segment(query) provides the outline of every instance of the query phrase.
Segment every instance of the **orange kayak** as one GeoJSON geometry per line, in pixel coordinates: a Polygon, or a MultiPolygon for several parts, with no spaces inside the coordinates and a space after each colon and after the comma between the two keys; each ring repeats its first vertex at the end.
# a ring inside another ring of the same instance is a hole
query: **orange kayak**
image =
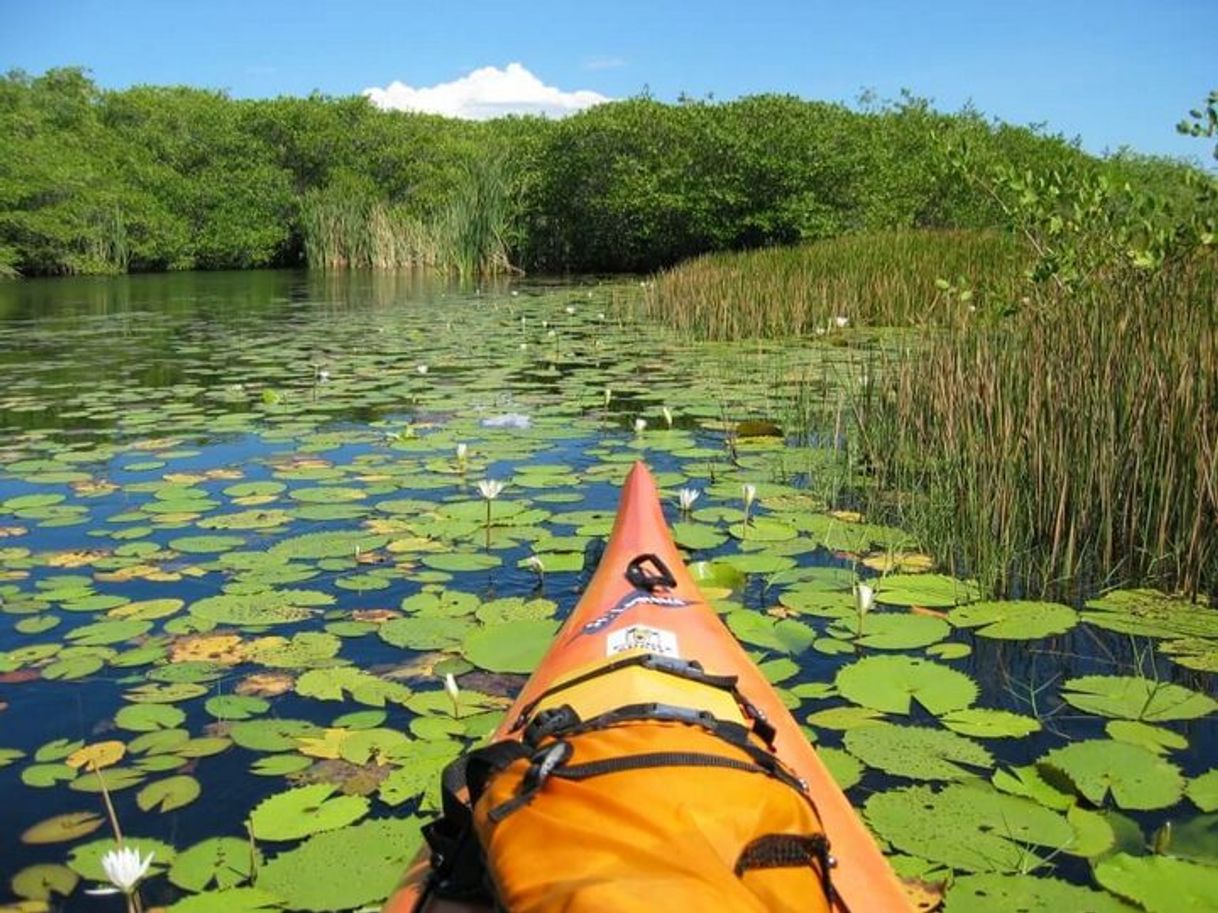
{"type": "MultiPolygon", "coordinates": [[[[541,707],[556,689],[563,689],[562,700],[588,712],[598,712],[627,700],[654,698],[655,679],[640,674],[615,680],[612,694],[605,693],[587,673],[634,651],[697,661],[708,674],[736,676],[738,690],[773,725],[773,750],[780,760],[807,785],[835,857],[833,911],[839,913],[912,913],[913,907],[904,888],[856,812],[771,686],[698,590],[668,530],[654,480],[643,463],[635,463],[625,482],[615,524],[596,574],[547,653],[522,690],[492,740],[520,738],[518,720],[541,707]],[[640,555],[655,556],[671,577],[662,588],[642,590],[630,577],[640,555]]],[[[430,869],[426,852],[410,867],[399,890],[388,900],[384,913],[415,913],[430,869]]],[[[428,900],[422,908],[430,913],[472,913],[486,908],[450,901],[428,900]]],[[[660,699],[671,699],[673,685],[657,685],[669,689],[660,699]]]]}

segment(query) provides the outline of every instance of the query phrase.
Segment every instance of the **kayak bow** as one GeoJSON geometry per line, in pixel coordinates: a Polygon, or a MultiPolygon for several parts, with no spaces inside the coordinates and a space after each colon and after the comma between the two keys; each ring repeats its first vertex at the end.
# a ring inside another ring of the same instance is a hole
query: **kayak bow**
{"type": "MultiPolygon", "coordinates": [[[[579,602],[512,706],[491,741],[521,737],[516,722],[549,701],[558,685],[564,702],[574,703],[582,715],[650,696],[646,693],[622,694],[619,682],[610,694],[585,681],[588,670],[605,666],[609,659],[640,652],[698,662],[708,674],[736,676],[738,690],[773,727],[773,751],[789,770],[806,783],[837,862],[832,871],[835,913],[902,913],[913,909],[904,889],[855,810],[769,683],[700,593],[669,533],[653,477],[641,462],[634,465],[625,481],[615,524],[599,566],[579,602]]],[[[430,867],[425,853],[410,867],[402,886],[386,905],[385,913],[410,913],[417,908],[430,867]]],[[[483,908],[438,900],[424,905],[429,913],[473,911],[483,908]]],[[[645,690],[647,679],[638,676],[635,686],[645,690]]]]}

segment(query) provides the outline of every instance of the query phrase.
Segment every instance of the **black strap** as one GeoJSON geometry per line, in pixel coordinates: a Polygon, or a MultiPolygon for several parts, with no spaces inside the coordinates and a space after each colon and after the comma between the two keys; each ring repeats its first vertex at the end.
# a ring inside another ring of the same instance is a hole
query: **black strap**
{"type": "Polygon", "coordinates": [[[625,573],[626,579],[636,588],[650,593],[661,587],[671,589],[676,587],[676,581],[670,569],[657,555],[647,553],[636,556],[628,563],[625,573]],[[656,573],[648,573],[645,566],[651,564],[656,573]]]}
{"type": "Polygon", "coordinates": [[[547,738],[568,738],[591,731],[628,723],[644,721],[675,722],[698,726],[750,755],[757,764],[774,770],[775,774],[802,791],[807,787],[802,781],[789,775],[774,755],[749,740],[750,729],[738,723],[719,719],[708,711],[659,703],[651,702],[623,706],[583,721],[570,705],[544,710],[536,716],[526,729],[523,738],[525,743],[536,746],[547,738]]]}
{"type": "Polygon", "coordinates": [[[836,862],[830,854],[830,842],[825,834],[780,834],[764,835],[749,843],[740,854],[734,868],[737,877],[743,876],[747,871],[760,869],[801,867],[811,865],[818,871],[826,898],[832,900],[834,895],[830,872],[836,862]]]}
{"type": "Polygon", "coordinates": [[[421,828],[431,852],[430,869],[424,895],[488,904],[493,900],[492,892],[486,880],[486,869],[473,823],[472,807],[484,791],[490,777],[516,760],[530,755],[529,748],[516,741],[502,741],[463,755],[446,766],[442,774],[442,816],[421,828]]]}
{"type": "Polygon", "coordinates": [[[621,669],[637,666],[710,686],[738,694],[736,689],[738,678],[733,675],[713,675],[705,672],[699,663],[650,653],[635,653],[608,663],[552,686],[530,701],[522,708],[512,727],[512,731],[519,729],[529,720],[538,704],[555,694],[621,669]]]}
{"type": "MultiPolygon", "coordinates": [[[[604,759],[568,766],[563,760],[549,766],[544,775],[531,777],[531,785],[526,785],[514,798],[507,800],[489,811],[488,816],[492,821],[498,822],[530,803],[550,777],[577,781],[621,772],[660,767],[722,768],[769,776],[777,776],[776,771],[765,766],[719,755],[699,752],[654,752],[604,759]]],[[[529,772],[531,776],[538,765],[551,759],[547,756],[543,761],[535,761],[529,772]]],[[[559,745],[567,745],[563,742],[556,743],[546,751],[552,754],[559,745]]],[[[564,752],[566,758],[570,756],[570,750],[564,752]]],[[[530,783],[530,777],[526,776],[526,784],[530,783]]]]}

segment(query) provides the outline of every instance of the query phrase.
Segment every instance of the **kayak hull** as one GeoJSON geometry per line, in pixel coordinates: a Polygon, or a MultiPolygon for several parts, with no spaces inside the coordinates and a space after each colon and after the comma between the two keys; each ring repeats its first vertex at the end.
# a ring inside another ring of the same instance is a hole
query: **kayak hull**
{"type": "MultiPolygon", "coordinates": [[[[738,676],[738,689],[775,727],[774,751],[794,774],[806,782],[838,862],[832,877],[838,895],[832,908],[839,913],[900,913],[913,909],[902,886],[860,818],[778,696],[699,591],[671,537],[653,478],[642,463],[636,463],[626,479],[614,528],[596,573],[548,652],[529,679],[495,735],[496,739],[520,737],[510,730],[520,714],[556,684],[618,653],[641,649],[698,662],[709,674],[738,676]],[[641,555],[657,556],[671,573],[676,585],[649,593],[636,587],[627,577],[629,562],[641,555]]],[[[402,886],[385,907],[386,913],[409,913],[416,908],[428,867],[425,855],[409,868],[402,886]]],[[[482,908],[460,904],[431,902],[425,907],[431,913],[459,913],[482,908]]]]}

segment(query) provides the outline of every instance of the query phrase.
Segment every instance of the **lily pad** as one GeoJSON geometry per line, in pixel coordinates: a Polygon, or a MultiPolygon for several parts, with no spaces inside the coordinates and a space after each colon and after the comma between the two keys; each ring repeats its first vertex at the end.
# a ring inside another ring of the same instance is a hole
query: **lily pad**
{"type": "MultiPolygon", "coordinates": [[[[11,878],[11,886],[13,893],[20,897],[32,900],[50,901],[54,895],[66,898],[74,891],[80,879],[78,874],[65,866],[56,864],[39,864],[25,867],[11,878]]],[[[14,911],[19,911],[21,907],[15,907],[14,911]]]]}
{"type": "Polygon", "coordinates": [[[380,904],[397,886],[403,869],[421,845],[421,822],[415,818],[369,820],[353,826],[313,836],[297,849],[278,855],[259,871],[258,885],[282,899],[289,910],[325,911],[380,904]]]}
{"type": "Polygon", "coordinates": [[[1063,633],[1074,627],[1078,621],[1078,613],[1068,606],[1057,603],[1015,600],[980,602],[955,607],[948,614],[948,620],[957,627],[974,629],[979,636],[998,639],[1032,640],[1063,633]]]}
{"type": "Polygon", "coordinates": [[[1095,805],[1101,805],[1109,792],[1119,807],[1127,809],[1156,809],[1174,805],[1183,795],[1184,781],[1178,768],[1155,753],[1141,746],[1109,740],[1089,740],[1073,743],[1049,752],[1038,764],[1047,777],[1060,773],[1083,796],[1095,805]]]}
{"type": "Polygon", "coordinates": [[[993,873],[960,876],[955,879],[946,896],[945,913],[996,913],[1009,910],[1021,913],[1060,913],[1065,910],[1074,913],[1135,913],[1135,909],[1110,895],[1057,879],[1031,876],[1024,874],[1016,875],[993,873]]]}
{"type": "Polygon", "coordinates": [[[344,700],[344,694],[350,694],[351,698],[367,706],[382,707],[388,702],[403,704],[410,698],[411,690],[399,682],[390,681],[353,667],[311,670],[298,677],[295,688],[298,694],[325,700],[344,700]]]}
{"type": "Polygon", "coordinates": [[[950,712],[940,717],[940,722],[949,729],[963,735],[980,738],[1022,738],[1040,731],[1041,725],[1036,719],[1007,711],[981,708],[969,708],[950,712]]]}
{"type": "Polygon", "coordinates": [[[256,865],[262,861],[259,853],[252,849],[248,840],[229,837],[218,837],[203,840],[178,854],[168,872],[169,880],[186,891],[199,892],[214,887],[222,889],[238,886],[252,876],[256,865]]]}
{"type": "Polygon", "coordinates": [[[96,831],[105,822],[101,816],[93,812],[72,812],[54,816],[29,827],[21,835],[21,842],[27,844],[46,844],[72,841],[96,831]]]}
{"type": "Polygon", "coordinates": [[[1211,812],[1218,811],[1218,767],[1194,778],[1189,781],[1186,788],[1187,795],[1198,808],[1205,812],[1211,812]]]}
{"type": "Polygon", "coordinates": [[[136,797],[137,804],[144,811],[156,810],[163,813],[185,806],[197,799],[201,793],[201,787],[197,780],[191,776],[181,775],[154,782],[140,790],[136,797]]]}
{"type": "Polygon", "coordinates": [[[1073,842],[1074,831],[1062,815],[1021,797],[1006,795],[978,783],[950,784],[937,792],[923,785],[873,794],[863,806],[868,824],[894,848],[966,872],[1025,872],[1040,861],[1033,847],[1042,847],[1051,853],[1073,842]]]}
{"type": "Polygon", "coordinates": [[[980,591],[976,583],[938,574],[897,574],[888,576],[881,581],[875,592],[876,602],[889,605],[946,608],[967,603],[977,599],[980,591]]]}
{"type": "Polygon", "coordinates": [[[347,796],[331,797],[337,787],[331,784],[314,784],[288,790],[265,799],[252,810],[250,817],[251,830],[257,839],[272,841],[296,840],[314,834],[343,827],[360,819],[368,812],[368,800],[359,796],[347,796]]]}
{"type": "Polygon", "coordinates": [[[559,627],[558,621],[543,619],[515,621],[501,625],[482,627],[469,632],[464,639],[463,652],[466,658],[480,668],[493,672],[504,673],[527,673],[532,671],[546,653],[559,627]]]}
{"type": "Polygon", "coordinates": [[[1149,913],[1209,913],[1218,908],[1218,878],[1213,867],[1167,856],[1136,856],[1120,853],[1103,860],[1095,867],[1095,878],[1104,887],[1114,893],[1137,903],[1149,913]]]}
{"type": "Polygon", "coordinates": [[[1062,698],[1068,703],[1082,710],[1103,716],[1150,722],[1160,722],[1200,718],[1218,709],[1218,702],[1205,694],[1193,691],[1178,685],[1138,677],[1093,675],[1067,680],[1063,686],[1062,698]]]}
{"type": "Polygon", "coordinates": [[[923,727],[878,722],[872,725],[851,728],[845,734],[845,748],[865,764],[890,774],[920,780],[954,780],[975,777],[979,771],[993,766],[993,759],[988,750],[977,743],[951,732],[923,727]]]}
{"type": "Polygon", "coordinates": [[[940,715],[967,707],[975,701],[978,691],[977,686],[968,676],[949,667],[915,657],[883,655],[863,658],[838,671],[836,681],[839,692],[850,701],[887,713],[908,714],[914,701],[934,715],[940,715]]]}

